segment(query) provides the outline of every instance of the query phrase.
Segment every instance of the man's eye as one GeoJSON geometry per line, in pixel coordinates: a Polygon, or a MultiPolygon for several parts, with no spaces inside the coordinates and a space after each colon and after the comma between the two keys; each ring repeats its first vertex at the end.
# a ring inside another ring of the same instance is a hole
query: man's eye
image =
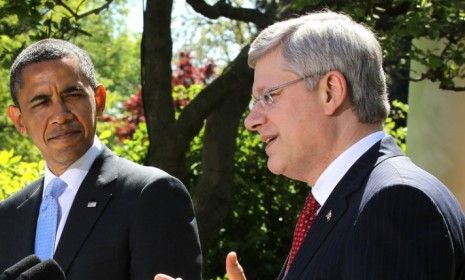
{"type": "Polygon", "coordinates": [[[269,104],[273,102],[272,93],[267,93],[263,95],[263,100],[264,98],[265,102],[269,104]]]}
{"type": "Polygon", "coordinates": [[[71,97],[78,97],[83,95],[83,92],[78,90],[74,91],[73,91],[66,94],[66,96],[71,97]]]}
{"type": "Polygon", "coordinates": [[[37,101],[33,103],[31,107],[34,108],[45,105],[47,104],[48,100],[39,100],[41,101],[37,101]]]}

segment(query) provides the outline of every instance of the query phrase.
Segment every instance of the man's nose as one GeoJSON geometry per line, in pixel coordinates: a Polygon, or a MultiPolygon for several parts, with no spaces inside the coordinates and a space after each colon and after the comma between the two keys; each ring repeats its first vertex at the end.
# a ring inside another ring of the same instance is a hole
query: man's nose
{"type": "Polygon", "coordinates": [[[256,131],[265,121],[265,116],[259,107],[260,107],[260,104],[255,104],[250,110],[244,121],[244,124],[247,130],[252,131],[256,131]]]}
{"type": "Polygon", "coordinates": [[[74,117],[73,116],[66,103],[60,100],[53,103],[53,110],[51,120],[52,123],[63,124],[72,119],[74,117]]]}

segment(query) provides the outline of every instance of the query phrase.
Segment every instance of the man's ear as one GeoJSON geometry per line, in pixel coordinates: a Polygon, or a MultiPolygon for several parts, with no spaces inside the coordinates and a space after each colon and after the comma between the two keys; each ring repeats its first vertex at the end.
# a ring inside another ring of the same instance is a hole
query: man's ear
{"type": "Polygon", "coordinates": [[[95,90],[95,99],[97,112],[97,116],[100,116],[103,112],[105,107],[106,99],[106,90],[104,86],[103,85],[99,85],[95,90]]]}
{"type": "Polygon", "coordinates": [[[324,98],[324,110],[327,115],[334,115],[340,109],[344,107],[348,100],[348,89],[346,80],[343,74],[338,71],[329,71],[324,77],[321,82],[325,93],[324,98]]]}
{"type": "Polygon", "coordinates": [[[28,135],[27,130],[24,124],[23,124],[21,111],[20,111],[19,107],[18,107],[14,105],[9,105],[7,110],[7,114],[9,118],[13,123],[18,132],[25,136],[28,135]]]}

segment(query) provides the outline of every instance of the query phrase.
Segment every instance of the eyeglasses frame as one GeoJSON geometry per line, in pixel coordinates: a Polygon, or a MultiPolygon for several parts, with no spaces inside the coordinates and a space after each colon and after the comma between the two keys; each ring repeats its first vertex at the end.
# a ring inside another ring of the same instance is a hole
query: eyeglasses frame
{"type": "Polygon", "coordinates": [[[260,96],[256,97],[252,94],[252,100],[250,108],[253,108],[259,102],[263,109],[274,104],[274,101],[273,96],[278,95],[280,91],[289,86],[316,75],[309,75],[307,76],[301,77],[281,84],[273,87],[269,88],[263,92],[260,96]]]}

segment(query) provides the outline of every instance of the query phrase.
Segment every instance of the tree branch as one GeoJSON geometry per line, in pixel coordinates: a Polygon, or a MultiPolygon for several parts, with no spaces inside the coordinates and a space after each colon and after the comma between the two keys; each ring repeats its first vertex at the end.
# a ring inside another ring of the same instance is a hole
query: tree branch
{"type": "Polygon", "coordinates": [[[395,71],[391,71],[390,74],[395,76],[400,80],[407,80],[411,82],[418,82],[426,80],[431,80],[429,81],[435,82],[439,81],[439,88],[443,90],[455,91],[457,92],[461,91],[465,91],[465,86],[457,86],[453,84],[448,84],[437,78],[434,78],[436,74],[432,71],[427,71],[426,73],[422,73],[419,77],[416,78],[412,77],[405,77],[401,75],[400,75],[395,71]]]}
{"type": "Polygon", "coordinates": [[[185,135],[184,139],[188,139],[190,141],[199,131],[202,127],[205,120],[215,108],[216,108],[225,100],[226,95],[245,94],[249,96],[250,92],[237,92],[236,87],[232,88],[231,85],[237,85],[240,83],[247,83],[250,89],[253,81],[253,73],[247,64],[247,55],[249,47],[245,46],[220,77],[215,80],[201,91],[197,97],[193,99],[189,105],[185,107],[178,119],[177,124],[178,133],[185,135]]]}
{"type": "Polygon", "coordinates": [[[86,12],[82,14],[79,14],[76,12],[74,10],[61,0],[55,0],[55,2],[56,4],[61,6],[67,10],[76,20],[86,17],[92,14],[98,14],[103,10],[108,8],[108,6],[115,0],[107,0],[106,3],[99,7],[92,10],[86,12]]]}
{"type": "Polygon", "coordinates": [[[461,91],[465,91],[465,86],[446,85],[445,86],[442,82],[439,87],[440,89],[454,91],[458,92],[461,91]]]}
{"type": "Polygon", "coordinates": [[[260,12],[258,9],[243,8],[239,8],[233,7],[227,3],[223,0],[218,1],[213,5],[208,5],[205,1],[201,0],[186,0],[187,3],[197,12],[208,18],[212,19],[216,19],[222,16],[230,19],[237,20],[245,22],[251,22],[257,25],[258,28],[262,29],[273,23],[273,19],[265,14],[260,12]]]}

